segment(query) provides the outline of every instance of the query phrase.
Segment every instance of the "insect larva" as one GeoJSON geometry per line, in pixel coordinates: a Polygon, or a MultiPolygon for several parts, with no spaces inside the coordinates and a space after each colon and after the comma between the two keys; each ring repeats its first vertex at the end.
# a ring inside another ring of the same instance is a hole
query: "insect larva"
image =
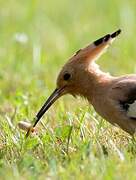
{"type": "MultiPolygon", "coordinates": [[[[23,130],[26,131],[28,131],[32,126],[31,123],[23,121],[21,121],[18,123],[18,127],[23,130]]],[[[31,132],[35,132],[35,130],[37,129],[33,128],[31,130],[31,132]]]]}

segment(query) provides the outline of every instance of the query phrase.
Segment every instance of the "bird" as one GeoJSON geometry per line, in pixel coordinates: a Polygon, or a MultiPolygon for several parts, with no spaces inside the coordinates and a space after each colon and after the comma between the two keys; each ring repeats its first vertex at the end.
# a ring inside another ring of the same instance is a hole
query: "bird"
{"type": "MultiPolygon", "coordinates": [[[[119,29],[113,33],[109,33],[83,48],[77,51],[64,65],[60,71],[57,78],[56,84],[56,88],[44,104],[36,115],[34,119],[34,123],[32,127],[33,129],[48,109],[49,109],[53,103],[63,95],[70,94],[75,97],[81,96],[88,100],[89,104],[93,106],[96,112],[103,118],[113,125],[119,127],[126,132],[132,136],[134,136],[136,129],[136,74],[122,75],[118,77],[117,76],[113,76],[109,73],[102,71],[96,61],[105,51],[117,37],[121,33],[121,29],[119,29]]],[[[29,130],[26,135],[27,137],[31,131],[29,130]]]]}

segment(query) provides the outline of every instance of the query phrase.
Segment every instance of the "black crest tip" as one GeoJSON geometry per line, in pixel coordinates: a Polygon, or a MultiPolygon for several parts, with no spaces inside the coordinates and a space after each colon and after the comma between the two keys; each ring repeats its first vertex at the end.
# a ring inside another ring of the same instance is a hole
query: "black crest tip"
{"type": "Polygon", "coordinates": [[[94,40],[94,45],[97,46],[98,46],[104,42],[107,42],[111,39],[109,38],[114,38],[120,34],[121,33],[121,29],[118,30],[111,34],[108,34],[101,38],[95,41],[94,40]]]}
{"type": "Polygon", "coordinates": [[[121,29],[120,29],[115,32],[111,34],[111,38],[115,38],[116,37],[121,33],[121,29]]]}

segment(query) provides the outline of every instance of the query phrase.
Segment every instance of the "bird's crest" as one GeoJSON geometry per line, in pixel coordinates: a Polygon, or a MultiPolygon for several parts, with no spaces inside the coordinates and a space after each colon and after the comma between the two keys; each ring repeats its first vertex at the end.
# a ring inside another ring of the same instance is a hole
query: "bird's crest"
{"type": "Polygon", "coordinates": [[[114,40],[121,32],[120,28],[119,30],[118,30],[111,34],[108,34],[97,40],[92,43],[86,47],[77,51],[75,55],[69,60],[72,61],[79,59],[78,60],[80,59],[82,61],[86,60],[89,60],[89,62],[95,61],[97,59],[102,55],[109,46],[114,40]]]}

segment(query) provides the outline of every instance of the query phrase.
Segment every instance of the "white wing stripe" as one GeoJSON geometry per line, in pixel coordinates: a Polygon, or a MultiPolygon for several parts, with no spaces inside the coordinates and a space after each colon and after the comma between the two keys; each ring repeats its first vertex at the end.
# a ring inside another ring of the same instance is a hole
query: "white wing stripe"
{"type": "Polygon", "coordinates": [[[135,103],[129,104],[128,103],[129,107],[127,113],[128,116],[131,117],[136,118],[136,100],[133,102],[135,103]]]}

